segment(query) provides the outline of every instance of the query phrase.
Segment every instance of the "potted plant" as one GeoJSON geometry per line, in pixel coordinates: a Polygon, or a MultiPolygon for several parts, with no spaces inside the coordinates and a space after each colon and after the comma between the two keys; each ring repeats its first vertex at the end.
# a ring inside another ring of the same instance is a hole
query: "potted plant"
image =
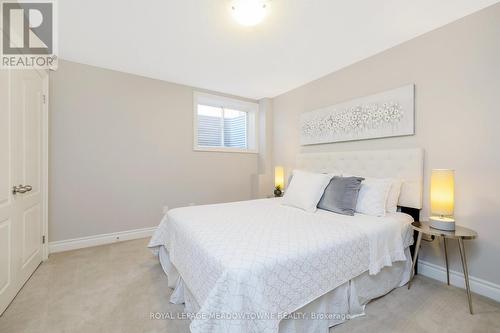
{"type": "Polygon", "coordinates": [[[283,193],[280,185],[279,185],[275,186],[275,188],[274,193],[275,197],[281,197],[283,193]]]}

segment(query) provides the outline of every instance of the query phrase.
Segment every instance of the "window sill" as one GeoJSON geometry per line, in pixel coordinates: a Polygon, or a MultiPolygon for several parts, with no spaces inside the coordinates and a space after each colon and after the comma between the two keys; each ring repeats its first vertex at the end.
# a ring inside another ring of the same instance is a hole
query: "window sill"
{"type": "Polygon", "coordinates": [[[258,150],[254,149],[246,149],[234,148],[214,147],[195,147],[194,146],[193,151],[206,152],[214,152],[231,153],[235,153],[254,154],[258,154],[258,150]]]}

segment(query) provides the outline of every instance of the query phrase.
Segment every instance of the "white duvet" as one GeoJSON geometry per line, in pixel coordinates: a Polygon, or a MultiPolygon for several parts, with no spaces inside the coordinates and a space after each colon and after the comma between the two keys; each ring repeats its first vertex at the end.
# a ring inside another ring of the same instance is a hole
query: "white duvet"
{"type": "Polygon", "coordinates": [[[289,314],[364,272],[377,273],[385,266],[390,266],[392,262],[406,260],[404,250],[412,241],[410,224],[412,217],[401,213],[389,214],[385,217],[372,217],[364,215],[346,216],[320,210],[314,213],[308,213],[295,208],[280,205],[280,199],[266,199],[222,204],[180,208],[169,211],[153,236],[149,245],[157,253],[161,245],[167,249],[171,261],[201,308],[193,319],[190,327],[192,332],[216,333],[227,332],[278,332],[279,322],[285,314],[289,314]]]}

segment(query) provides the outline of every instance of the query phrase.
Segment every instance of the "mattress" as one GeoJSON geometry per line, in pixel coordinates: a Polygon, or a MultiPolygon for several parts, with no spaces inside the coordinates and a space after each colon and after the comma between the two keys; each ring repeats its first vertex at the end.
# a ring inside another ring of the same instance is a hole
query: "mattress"
{"type": "Polygon", "coordinates": [[[384,217],[372,217],[363,215],[347,216],[319,210],[315,213],[309,213],[290,207],[282,206],[279,199],[265,199],[214,205],[198,206],[174,209],[168,212],[153,236],[149,245],[156,254],[162,246],[168,253],[169,259],[196,303],[201,305],[190,326],[192,332],[279,332],[279,322],[290,314],[365,272],[373,276],[396,261],[406,261],[405,249],[412,243],[410,223],[412,217],[401,213],[388,214],[384,217]]]}

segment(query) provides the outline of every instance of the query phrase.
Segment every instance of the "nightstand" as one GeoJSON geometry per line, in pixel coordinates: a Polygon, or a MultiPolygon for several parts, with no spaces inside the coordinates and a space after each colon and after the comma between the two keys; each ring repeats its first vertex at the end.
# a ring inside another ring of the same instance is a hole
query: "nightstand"
{"type": "Polygon", "coordinates": [[[447,283],[449,286],[449,271],[447,251],[447,245],[446,243],[447,239],[454,239],[458,240],[460,254],[464,276],[470,313],[473,314],[472,302],[469,281],[469,277],[464,244],[464,240],[476,239],[478,233],[473,230],[463,227],[457,225],[455,231],[447,231],[431,228],[428,222],[419,222],[417,221],[412,223],[412,228],[418,233],[413,260],[411,276],[408,285],[408,289],[410,289],[411,283],[413,278],[422,236],[424,234],[443,238],[447,277],[447,283]]]}

